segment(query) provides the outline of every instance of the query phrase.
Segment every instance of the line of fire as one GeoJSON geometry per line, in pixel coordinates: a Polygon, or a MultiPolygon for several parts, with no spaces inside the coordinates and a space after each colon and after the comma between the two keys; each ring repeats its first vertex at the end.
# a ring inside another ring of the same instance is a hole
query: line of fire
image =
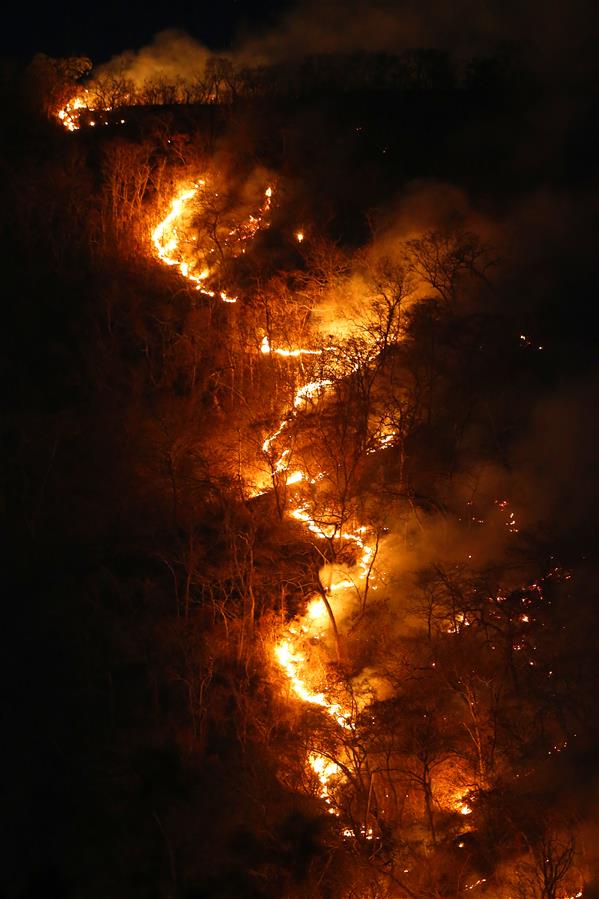
{"type": "Polygon", "coordinates": [[[507,64],[470,59],[450,80],[437,53],[363,57],[344,85],[347,61],[280,70],[241,69],[223,59],[207,63],[204,80],[136,82],[125,74],[96,74],[86,60],[37,57],[26,72],[21,126],[6,153],[8,180],[4,268],[21,305],[10,315],[6,381],[14,386],[7,418],[10,541],[18,577],[14,632],[26,634],[34,656],[16,717],[28,748],[15,763],[8,803],[30,835],[26,852],[14,836],[8,895],[260,899],[579,899],[599,896],[596,694],[597,564],[590,521],[597,496],[591,398],[598,378],[574,279],[584,277],[583,248],[573,240],[579,209],[563,179],[559,199],[544,185],[553,164],[527,159],[525,138],[504,139],[539,95],[507,64]],[[435,149],[424,121],[439,122],[435,149]]]}

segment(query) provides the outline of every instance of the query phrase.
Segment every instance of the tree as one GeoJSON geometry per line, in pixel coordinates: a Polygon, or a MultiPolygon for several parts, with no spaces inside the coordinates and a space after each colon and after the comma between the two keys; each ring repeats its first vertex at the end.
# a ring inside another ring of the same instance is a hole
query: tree
{"type": "Polygon", "coordinates": [[[454,310],[466,281],[478,281],[488,285],[487,273],[497,262],[490,245],[483,243],[477,235],[462,229],[441,231],[428,231],[421,238],[409,240],[406,245],[408,262],[415,276],[420,278],[435,291],[449,308],[454,310]]]}
{"type": "Polygon", "coordinates": [[[102,225],[105,238],[109,235],[118,243],[120,252],[138,255],[143,239],[147,240],[147,226],[144,213],[144,201],[151,184],[152,168],[152,148],[149,143],[137,143],[121,140],[113,140],[105,147],[103,160],[104,192],[105,201],[103,210],[102,225]]]}
{"type": "Polygon", "coordinates": [[[205,66],[204,78],[207,88],[207,97],[212,103],[234,102],[237,96],[239,84],[235,70],[231,61],[225,57],[213,56],[208,59],[205,66]]]}
{"type": "Polygon", "coordinates": [[[30,98],[36,107],[48,117],[56,116],[61,109],[81,90],[79,83],[80,79],[89,73],[92,67],[91,59],[84,57],[53,58],[42,53],[38,53],[34,57],[28,68],[26,75],[26,84],[30,98]]]}
{"type": "Polygon", "coordinates": [[[90,82],[89,91],[91,101],[88,105],[92,108],[111,109],[134,104],[136,90],[134,82],[123,74],[104,73],[96,77],[90,82]]]}
{"type": "Polygon", "coordinates": [[[572,822],[551,814],[547,816],[537,807],[534,821],[529,822],[531,829],[523,835],[529,854],[515,865],[516,887],[521,899],[557,899],[564,895],[581,895],[580,891],[582,879],[576,865],[576,842],[572,822]]]}

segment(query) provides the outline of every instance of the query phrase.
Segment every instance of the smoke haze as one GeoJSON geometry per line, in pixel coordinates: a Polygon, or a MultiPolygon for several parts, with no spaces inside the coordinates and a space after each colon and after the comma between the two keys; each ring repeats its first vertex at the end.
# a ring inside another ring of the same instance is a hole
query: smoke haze
{"type": "Polygon", "coordinates": [[[98,67],[94,72],[95,76],[107,75],[124,76],[130,79],[140,88],[149,79],[162,78],[170,81],[180,79],[192,82],[203,73],[205,65],[211,54],[209,50],[184,31],[176,29],[168,29],[158,33],[148,45],[138,50],[127,50],[115,56],[108,62],[98,67]]]}
{"type": "MultiPolygon", "coordinates": [[[[592,33],[596,17],[595,8],[584,0],[571,3],[559,2],[551,5],[496,2],[483,4],[469,0],[450,2],[442,0],[424,5],[414,0],[390,1],[342,0],[308,0],[282,13],[276,24],[259,29],[244,25],[230,47],[218,51],[239,66],[269,65],[299,60],[308,55],[366,52],[400,53],[406,50],[427,47],[449,51],[459,59],[490,55],[520,57],[544,76],[561,80],[579,79],[593,63],[592,33]]],[[[206,46],[183,30],[171,28],[159,32],[149,45],[139,50],[126,50],[101,67],[103,71],[125,73],[137,83],[160,73],[170,77],[188,78],[196,73],[213,53],[206,46]]]]}

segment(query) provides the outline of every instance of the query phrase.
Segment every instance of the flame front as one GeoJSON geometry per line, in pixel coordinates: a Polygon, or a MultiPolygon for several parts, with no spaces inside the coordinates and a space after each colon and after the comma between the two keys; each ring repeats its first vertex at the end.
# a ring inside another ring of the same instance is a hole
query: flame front
{"type": "Polygon", "coordinates": [[[324,692],[315,692],[309,689],[302,677],[302,670],[307,658],[296,648],[292,647],[292,637],[291,632],[287,637],[281,640],[275,647],[275,658],[287,677],[293,691],[302,701],[322,707],[334,718],[341,727],[349,728],[350,712],[338,703],[329,701],[324,692]]]}
{"type": "MultiPolygon", "coordinates": [[[[198,180],[182,188],[172,201],[170,211],[156,226],[152,232],[152,241],[156,255],[163,264],[172,267],[176,267],[183,278],[196,285],[195,289],[210,297],[219,297],[223,302],[234,304],[238,298],[229,294],[224,290],[216,291],[209,289],[206,283],[214,273],[213,267],[204,263],[198,267],[196,255],[184,246],[179,233],[184,217],[188,213],[191,203],[207,185],[204,179],[198,180]]],[[[239,225],[230,230],[229,237],[234,239],[238,245],[253,238],[264,223],[264,219],[271,207],[273,190],[270,186],[265,189],[263,203],[257,215],[251,215],[239,225]]]]}
{"type": "MultiPolygon", "coordinates": [[[[190,201],[196,197],[201,187],[205,186],[205,180],[199,180],[190,187],[185,188],[173,199],[169,213],[155,228],[152,233],[152,240],[159,259],[167,266],[176,266],[185,279],[198,285],[195,289],[202,290],[202,284],[210,275],[210,267],[204,266],[199,272],[195,271],[191,260],[185,256],[181,247],[177,224],[185,212],[190,201]]],[[[227,299],[231,302],[236,302],[235,298],[227,299]]],[[[213,296],[213,292],[205,291],[213,296]]]]}
{"type": "Polygon", "coordinates": [[[114,118],[109,122],[109,118],[100,114],[113,111],[113,106],[102,105],[95,100],[89,90],[85,89],[80,93],[73,97],[61,108],[54,113],[62,125],[70,132],[81,130],[81,112],[98,112],[100,116],[86,119],[86,124],[94,128],[97,123],[106,125],[110,124],[121,125],[125,123],[125,118],[114,118]]]}
{"type": "MultiPolygon", "coordinates": [[[[376,543],[368,528],[355,522],[349,527],[329,522],[318,516],[307,486],[315,486],[326,472],[309,473],[292,455],[291,425],[313,401],[326,395],[335,385],[331,377],[302,382],[294,391],[289,408],[274,430],[262,441],[262,451],[268,459],[274,485],[284,483],[287,489],[287,514],[302,523],[315,540],[327,543],[326,551],[349,544],[355,548],[355,563],[340,576],[330,576],[323,596],[315,594],[310,598],[303,615],[286,625],[272,648],[274,662],[284,677],[291,693],[298,702],[317,708],[332,719],[345,737],[339,744],[346,742],[354,726],[353,716],[370,702],[370,695],[353,692],[350,706],[338,686],[330,686],[314,665],[314,655],[326,657],[330,620],[338,608],[337,603],[362,596],[367,584],[375,590],[377,578],[373,568],[376,556],[376,543]]],[[[205,187],[205,180],[200,179],[183,185],[172,201],[168,212],[152,231],[152,246],[161,263],[178,270],[182,277],[208,296],[217,295],[208,286],[214,273],[209,264],[198,264],[196,249],[185,235],[185,223],[192,214],[193,201],[205,187]]],[[[312,747],[306,757],[306,765],[318,781],[318,795],[328,807],[329,814],[342,816],[335,800],[336,787],[345,780],[344,764],[351,764],[342,753],[337,761],[312,747]]],[[[322,357],[338,348],[328,346],[320,348],[298,346],[272,347],[269,335],[264,335],[259,346],[260,355],[301,361],[302,357],[322,357]]],[[[256,234],[271,203],[272,189],[267,187],[262,208],[230,231],[230,236],[241,245],[256,234]]],[[[465,818],[473,813],[471,795],[463,789],[451,791],[443,806],[465,818]]],[[[370,452],[385,448],[393,442],[396,432],[384,420],[373,435],[370,452]]],[[[365,822],[358,828],[345,827],[342,833],[346,838],[374,840],[374,829],[365,822]]],[[[235,302],[236,298],[222,291],[218,294],[224,302],[235,302]]],[[[465,627],[469,623],[465,618],[459,625],[465,627]]],[[[334,370],[334,357],[328,368],[334,370]]],[[[507,527],[513,527],[513,514],[507,527]]]]}
{"type": "MultiPolygon", "coordinates": [[[[173,199],[168,213],[156,226],[152,232],[152,243],[157,256],[163,264],[176,268],[185,279],[196,285],[196,289],[209,296],[216,295],[204,285],[213,273],[208,265],[196,270],[193,259],[186,253],[179,232],[183,220],[191,202],[205,186],[205,180],[200,179],[183,187],[173,199]]],[[[328,713],[342,729],[351,727],[351,712],[338,702],[329,699],[324,691],[310,689],[304,676],[304,667],[307,661],[296,640],[293,628],[289,628],[286,634],[274,648],[274,658],[285,675],[294,694],[303,702],[320,707],[328,713]]],[[[308,757],[308,763],[320,782],[320,796],[330,805],[332,801],[330,793],[330,780],[340,774],[339,765],[316,752],[311,752],[308,757]]],[[[229,233],[240,241],[248,240],[255,235],[270,207],[273,194],[272,187],[265,189],[265,199],[259,214],[251,217],[229,233]]],[[[302,408],[306,401],[319,395],[333,384],[331,380],[323,379],[304,384],[297,389],[293,399],[293,412],[302,408]]],[[[322,632],[326,619],[326,610],[321,599],[315,596],[307,607],[307,622],[303,627],[304,635],[315,626],[322,632]]],[[[304,355],[318,356],[324,350],[307,348],[272,349],[268,337],[264,335],[260,348],[262,354],[272,354],[286,358],[298,358],[304,355]]],[[[274,463],[275,471],[286,474],[286,484],[291,485],[299,484],[307,478],[304,471],[297,469],[287,475],[289,462],[289,449],[283,449],[274,463]]],[[[315,522],[307,506],[303,504],[291,509],[291,516],[305,523],[310,531],[322,539],[333,536],[315,522]]],[[[368,566],[372,552],[358,532],[345,535],[345,539],[358,543],[362,550],[361,567],[368,566]]],[[[263,442],[262,449],[267,455],[287,426],[289,419],[285,417],[274,432],[263,442]]],[[[234,302],[238,299],[221,290],[220,297],[224,302],[234,302]]],[[[346,584],[341,582],[334,586],[338,589],[346,584]]]]}

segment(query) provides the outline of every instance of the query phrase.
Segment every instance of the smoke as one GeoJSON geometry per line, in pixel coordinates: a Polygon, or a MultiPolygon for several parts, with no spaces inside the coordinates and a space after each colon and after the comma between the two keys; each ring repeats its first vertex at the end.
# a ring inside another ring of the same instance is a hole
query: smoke
{"type": "Polygon", "coordinates": [[[599,384],[598,378],[567,382],[539,400],[531,412],[529,425],[522,438],[515,443],[505,466],[481,462],[473,470],[456,475],[446,487],[442,497],[447,513],[418,511],[413,515],[389,521],[391,534],[381,543],[376,567],[384,572],[390,597],[396,607],[403,607],[406,599],[416,587],[419,573],[433,566],[459,568],[471,573],[500,571],[503,589],[514,589],[538,573],[538,565],[546,561],[542,555],[536,557],[534,545],[561,547],[566,553],[566,559],[579,559],[590,547],[590,528],[597,524],[597,490],[596,461],[599,444],[599,430],[595,422],[589,420],[589,411],[595,407],[599,384]]]}
{"type": "MultiPolygon", "coordinates": [[[[599,389],[599,378],[585,371],[544,387],[537,382],[524,380],[513,413],[522,420],[505,449],[504,463],[486,458],[479,444],[479,433],[465,434],[452,478],[435,485],[439,507],[435,512],[417,511],[388,522],[391,533],[381,544],[376,567],[388,574],[390,593],[400,605],[415,586],[419,572],[433,565],[462,566],[472,571],[503,568],[504,587],[517,588],[527,576],[526,568],[543,560],[524,558],[536,540],[561,546],[569,553],[571,545],[588,540],[589,522],[596,522],[598,429],[592,415],[599,389]]],[[[491,274],[495,286],[468,307],[502,316],[513,330],[514,348],[520,339],[517,327],[530,325],[531,346],[521,348],[540,373],[546,360],[551,369],[559,366],[559,355],[568,351],[568,335],[552,332],[550,308],[571,306],[574,338],[577,330],[577,292],[592,281],[588,271],[596,199],[578,196],[578,192],[540,189],[512,198],[500,209],[478,207],[464,190],[446,182],[418,180],[408,184],[380,215],[380,226],[366,254],[370,260],[388,256],[401,259],[406,240],[418,237],[427,230],[457,227],[470,230],[495,247],[503,262],[491,274]]],[[[319,322],[335,333],[335,314],[343,324],[352,320],[351,309],[368,294],[358,264],[344,288],[325,297],[317,311],[319,322]]],[[[563,323],[563,308],[555,321],[563,323]]]]}
{"type": "Polygon", "coordinates": [[[242,34],[235,45],[235,56],[250,63],[273,63],[299,59],[308,54],[371,52],[401,52],[410,48],[429,47],[444,49],[463,57],[500,53],[516,45],[538,69],[549,73],[557,69],[572,72],[572,65],[579,72],[583,61],[592,59],[591,23],[596,14],[588,0],[562,1],[553,4],[509,2],[503,0],[482,4],[473,0],[439,0],[424,5],[415,0],[308,0],[282,16],[277,26],[265,30],[260,34],[242,34]]]}
{"type": "Polygon", "coordinates": [[[279,62],[283,60],[302,58],[309,47],[309,53],[350,53],[356,51],[399,51],[410,47],[428,45],[435,30],[444,35],[444,40],[453,43],[452,37],[456,32],[457,18],[443,16],[444,22],[437,17],[436,28],[431,30],[417,4],[406,2],[402,4],[350,2],[331,0],[323,3],[310,0],[286,15],[281,21],[278,28],[254,37],[249,37],[238,47],[241,55],[260,62],[279,62]]]}
{"type": "Polygon", "coordinates": [[[209,50],[184,31],[176,29],[168,29],[157,34],[149,45],[138,50],[127,50],[114,57],[108,62],[95,69],[94,76],[112,75],[125,77],[133,81],[138,88],[146,82],[155,79],[164,79],[171,82],[180,79],[191,83],[203,73],[205,65],[211,54],[209,50]]]}
{"type": "Polygon", "coordinates": [[[513,478],[514,488],[524,504],[532,513],[530,524],[558,537],[574,536],[582,521],[587,528],[590,522],[596,522],[597,485],[596,480],[596,462],[599,445],[599,432],[595,416],[590,412],[595,408],[599,389],[599,378],[587,378],[562,384],[556,392],[541,400],[533,411],[529,431],[515,449],[513,455],[514,474],[513,478]]]}
{"type": "MultiPolygon", "coordinates": [[[[592,37],[596,10],[587,0],[559,0],[555,4],[508,2],[503,0],[482,4],[473,0],[438,0],[424,5],[416,0],[307,0],[282,13],[275,25],[242,29],[222,53],[239,67],[296,62],[309,55],[367,52],[401,53],[405,50],[430,47],[448,51],[458,59],[489,55],[520,58],[539,73],[553,81],[577,79],[586,75],[594,64],[592,37]]],[[[213,53],[193,36],[174,28],[160,31],[149,45],[139,50],[127,50],[100,67],[97,72],[124,75],[138,84],[157,77],[192,80],[202,71],[206,61],[213,53]]]]}
{"type": "Polygon", "coordinates": [[[453,184],[432,179],[419,179],[406,184],[393,204],[380,212],[379,216],[376,252],[383,254],[392,253],[394,248],[399,242],[415,238],[429,230],[440,230],[468,226],[478,232],[480,228],[479,216],[474,213],[469,199],[465,191],[453,184]]]}

